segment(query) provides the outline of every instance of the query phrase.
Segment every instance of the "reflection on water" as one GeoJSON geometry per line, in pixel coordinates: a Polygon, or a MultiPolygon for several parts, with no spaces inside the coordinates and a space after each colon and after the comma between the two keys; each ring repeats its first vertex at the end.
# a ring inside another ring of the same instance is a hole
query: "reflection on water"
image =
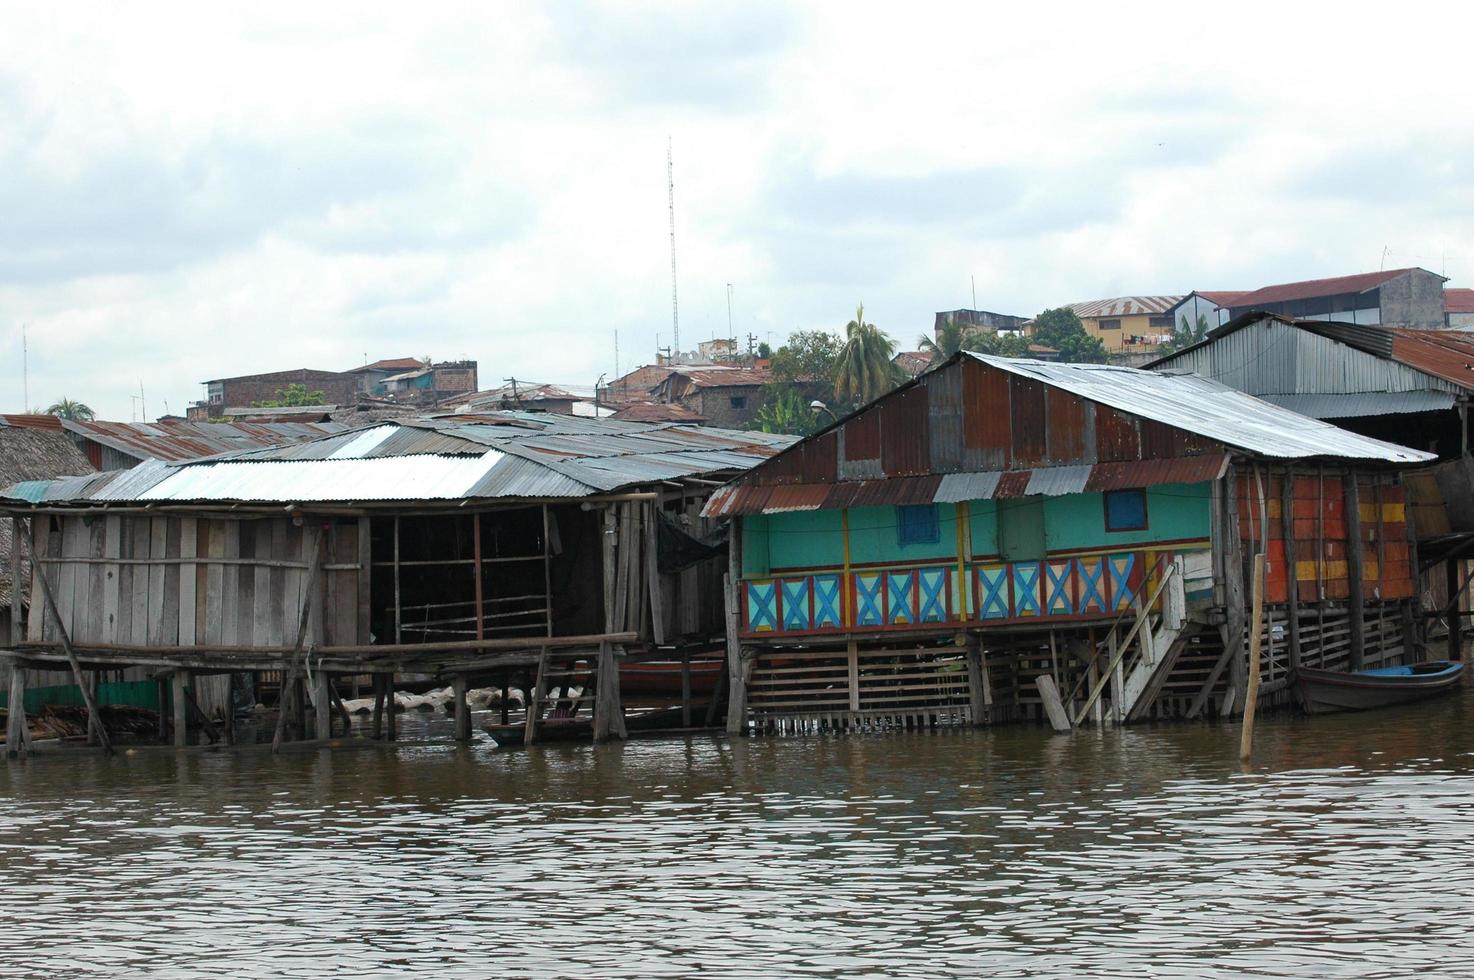
{"type": "Polygon", "coordinates": [[[1263,721],[1255,768],[1239,769],[1236,727],[1179,726],[1054,736],[1041,729],[849,738],[692,739],[499,751],[489,743],[287,752],[184,753],[149,749],[111,760],[76,752],[0,767],[0,974],[201,976],[433,973],[443,976],[557,974],[846,976],[868,971],[904,975],[1448,975],[1470,970],[1474,788],[1470,760],[1474,696],[1464,695],[1403,712],[1263,721]]]}

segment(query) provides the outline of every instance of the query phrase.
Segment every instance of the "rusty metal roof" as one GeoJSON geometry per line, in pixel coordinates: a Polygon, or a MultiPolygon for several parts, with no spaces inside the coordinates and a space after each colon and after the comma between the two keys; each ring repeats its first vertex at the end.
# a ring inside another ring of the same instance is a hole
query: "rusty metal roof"
{"type": "Polygon", "coordinates": [[[1397,269],[1273,285],[1259,288],[1242,295],[1232,302],[1231,306],[1236,309],[1297,300],[1364,292],[1418,269],[1411,267],[1397,269]]]}
{"type": "Polygon", "coordinates": [[[1101,404],[1266,457],[1286,459],[1328,457],[1396,463],[1414,463],[1433,460],[1436,456],[1354,433],[1322,421],[1302,416],[1217,382],[1194,375],[1155,372],[1108,365],[1050,363],[969,353],[973,357],[994,367],[1056,387],[1101,404]]]}
{"type": "Polygon", "coordinates": [[[446,500],[493,498],[575,498],[695,476],[727,478],[762,461],[792,442],[792,437],[680,425],[631,423],[528,412],[500,412],[483,415],[391,420],[297,444],[246,450],[202,460],[148,463],[140,467],[83,478],[19,485],[4,493],[12,501],[83,504],[132,501],[211,502],[322,502],[446,500]]]}
{"type": "Polygon", "coordinates": [[[1454,288],[1444,287],[1444,308],[1446,313],[1474,313],[1474,288],[1468,288],[1458,287],[1454,288]]]}
{"type": "Polygon", "coordinates": [[[853,481],[839,483],[776,486],[729,484],[714,493],[702,513],[707,518],[749,514],[927,503],[949,503],[1031,495],[1055,496],[1160,485],[1198,483],[1222,477],[1230,458],[1222,453],[1195,457],[1036,468],[1032,470],[944,474],[939,476],[853,481]]]}
{"type": "Polygon", "coordinates": [[[75,436],[98,443],[139,459],[186,460],[255,448],[314,440],[348,428],[344,424],[335,422],[239,422],[201,423],[172,421],[155,423],[87,422],[65,420],[61,425],[75,436]]]}

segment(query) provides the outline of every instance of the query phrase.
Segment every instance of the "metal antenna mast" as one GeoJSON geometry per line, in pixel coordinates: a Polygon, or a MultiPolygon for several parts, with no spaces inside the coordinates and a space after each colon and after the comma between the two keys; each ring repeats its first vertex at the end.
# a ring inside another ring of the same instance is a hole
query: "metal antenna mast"
{"type": "Polygon", "coordinates": [[[23,392],[24,404],[22,407],[24,412],[30,412],[31,408],[29,400],[28,377],[28,355],[27,324],[23,322],[22,327],[23,353],[23,392]]]}
{"type": "Polygon", "coordinates": [[[673,318],[673,331],[672,348],[674,352],[680,353],[677,283],[673,169],[673,161],[671,140],[668,136],[667,164],[668,168],[668,189],[669,223],[671,246],[672,306],[673,318]]]}

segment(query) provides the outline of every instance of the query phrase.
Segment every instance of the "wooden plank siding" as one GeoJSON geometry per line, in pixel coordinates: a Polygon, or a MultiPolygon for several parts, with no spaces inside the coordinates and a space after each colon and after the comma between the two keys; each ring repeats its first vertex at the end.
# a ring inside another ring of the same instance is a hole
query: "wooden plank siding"
{"type": "MultiPolygon", "coordinates": [[[[33,576],[45,570],[71,638],[77,644],[143,645],[163,648],[201,644],[280,646],[294,637],[306,575],[303,529],[284,517],[240,520],[163,516],[108,516],[102,519],[62,515],[37,517],[33,576]]],[[[350,645],[369,641],[362,611],[367,608],[368,575],[360,575],[358,556],[360,536],[355,520],[338,523],[331,552],[326,555],[332,603],[325,621],[315,614],[312,621],[318,643],[325,633],[333,642],[350,645]]],[[[31,615],[26,636],[30,642],[57,642],[58,635],[46,616],[31,615]]]]}

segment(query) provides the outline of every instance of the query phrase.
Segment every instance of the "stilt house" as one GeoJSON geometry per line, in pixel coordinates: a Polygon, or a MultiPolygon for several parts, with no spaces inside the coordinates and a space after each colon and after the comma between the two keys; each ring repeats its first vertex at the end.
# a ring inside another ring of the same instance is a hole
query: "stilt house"
{"type": "Polygon", "coordinates": [[[1249,556],[1261,550],[1268,558],[1263,654],[1266,695],[1282,690],[1295,664],[1354,668],[1396,661],[1412,651],[1413,562],[1399,473],[1431,455],[1334,428],[1202,378],[1106,366],[1047,363],[963,353],[754,468],[714,494],[704,513],[734,519],[730,728],[799,728],[993,721],[1040,716],[1041,684],[1055,688],[1067,719],[1187,716],[1243,706],[1249,556]]]}
{"type": "MultiPolygon", "coordinates": [[[[722,556],[703,537],[702,506],[714,487],[792,442],[788,437],[678,425],[642,424],[523,412],[388,422],[292,445],[182,462],[148,461],[130,470],[15,485],[0,502],[32,544],[36,586],[47,585],[57,614],[32,616],[12,645],[21,667],[54,665],[71,652],[91,671],[147,665],[212,715],[221,714],[222,691],[207,697],[210,676],[228,692],[228,677],[250,671],[301,670],[319,679],[372,672],[385,684],[404,671],[483,679],[508,670],[547,672],[550,656],[689,647],[722,640],[722,556]],[[192,673],[201,677],[193,692],[183,690],[192,673]]],[[[327,693],[318,703],[320,732],[326,716],[327,693]]]]}

